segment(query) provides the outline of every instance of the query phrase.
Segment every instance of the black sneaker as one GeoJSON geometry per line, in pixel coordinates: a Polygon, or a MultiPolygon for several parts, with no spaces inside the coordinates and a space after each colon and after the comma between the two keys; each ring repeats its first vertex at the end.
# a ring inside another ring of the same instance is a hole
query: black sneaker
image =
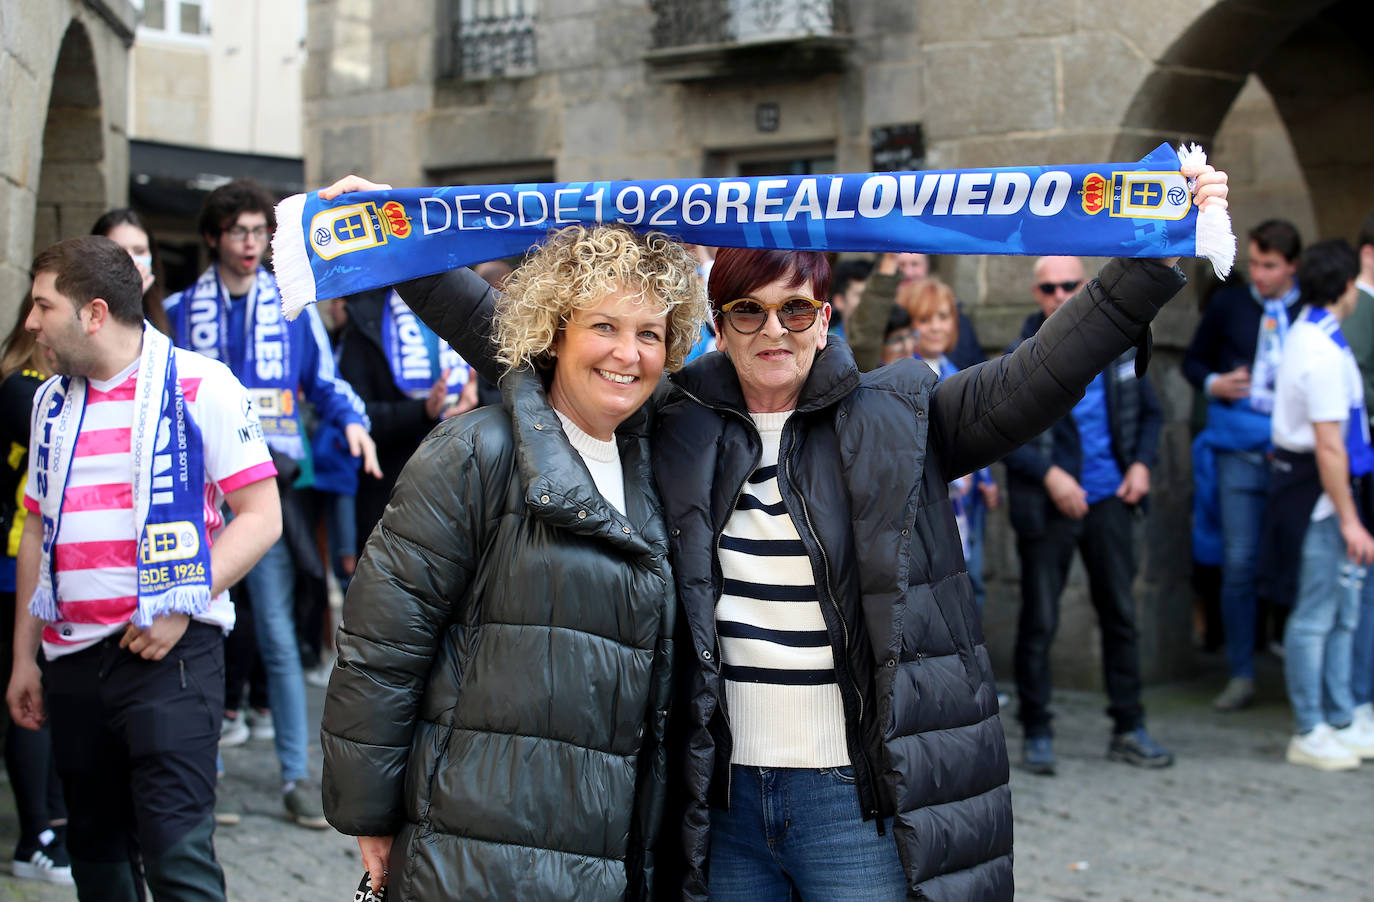
{"type": "Polygon", "coordinates": [[[1026,737],[1023,752],[1022,765],[1029,772],[1046,776],[1054,776],[1057,764],[1054,752],[1052,738],[1048,736],[1026,737]]]}
{"type": "Polygon", "coordinates": [[[61,837],[49,828],[36,838],[21,842],[16,849],[11,869],[14,876],[20,878],[69,885],[73,883],[69,858],[61,837]]]}
{"type": "Polygon", "coordinates": [[[1175,759],[1174,754],[1154,741],[1143,726],[1132,731],[1113,735],[1109,745],[1107,756],[1109,760],[1121,762],[1144,768],[1162,768],[1171,766],[1175,759]]]}

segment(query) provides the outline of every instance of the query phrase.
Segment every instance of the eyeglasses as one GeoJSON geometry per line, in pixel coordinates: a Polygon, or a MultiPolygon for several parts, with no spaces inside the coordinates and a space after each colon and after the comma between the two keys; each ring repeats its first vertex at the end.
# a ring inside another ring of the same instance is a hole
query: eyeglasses
{"type": "Polygon", "coordinates": [[[908,329],[892,333],[885,341],[885,347],[893,350],[902,349],[907,345],[918,340],[919,334],[914,330],[908,329]]]}
{"type": "Polygon", "coordinates": [[[265,240],[269,233],[268,227],[264,225],[256,226],[250,229],[240,225],[236,225],[228,229],[223,230],[222,234],[236,242],[242,242],[247,239],[250,235],[257,241],[261,241],[265,240]]]}
{"type": "Polygon", "coordinates": [[[1043,294],[1048,295],[1054,294],[1057,289],[1069,294],[1075,292],[1081,284],[1081,280],[1069,280],[1071,281],[1053,282],[1045,282],[1039,283],[1035,286],[1038,291],[1043,294]]]}
{"type": "Polygon", "coordinates": [[[753,334],[761,330],[767,321],[769,311],[776,311],[780,325],[789,332],[800,332],[808,330],[816,320],[823,302],[810,298],[798,296],[776,305],[765,305],[752,298],[741,298],[722,305],[721,312],[734,330],[742,334],[753,334]]]}

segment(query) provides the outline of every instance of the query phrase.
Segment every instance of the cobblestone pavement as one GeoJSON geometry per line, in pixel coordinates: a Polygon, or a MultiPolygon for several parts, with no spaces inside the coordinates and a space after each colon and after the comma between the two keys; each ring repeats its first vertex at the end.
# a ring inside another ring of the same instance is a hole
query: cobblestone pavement
{"type": "MultiPolygon", "coordinates": [[[[1059,776],[1045,779],[1013,768],[1018,899],[1208,902],[1215,900],[1357,900],[1374,898],[1368,867],[1374,793],[1374,761],[1355,773],[1325,774],[1285,764],[1282,759],[1290,725],[1279,672],[1269,661],[1256,707],[1226,718],[1212,713],[1208,701],[1224,680],[1218,671],[1197,682],[1151,689],[1145,694],[1151,733],[1179,754],[1176,767],[1150,773],[1104,760],[1108,728],[1102,695],[1067,691],[1055,695],[1059,776]]],[[[243,805],[243,823],[217,831],[217,849],[226,869],[230,899],[268,898],[323,902],[350,899],[362,869],[352,838],[290,825],[281,816],[275,756],[270,743],[254,742],[225,752],[224,796],[243,805]]],[[[35,885],[0,875],[0,899],[72,900],[72,889],[35,885]]],[[[16,831],[11,793],[0,791],[0,845],[12,849],[16,831]]],[[[1020,757],[1021,737],[1009,711],[1007,727],[1013,762],[1020,757]]],[[[322,690],[311,688],[312,716],[317,717],[322,690]]]]}

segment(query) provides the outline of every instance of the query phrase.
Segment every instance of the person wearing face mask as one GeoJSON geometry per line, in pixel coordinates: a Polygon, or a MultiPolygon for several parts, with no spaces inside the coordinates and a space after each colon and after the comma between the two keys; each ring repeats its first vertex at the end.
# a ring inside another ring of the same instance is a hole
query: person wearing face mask
{"type": "MultiPolygon", "coordinates": [[[[325,814],[339,831],[356,836],[374,886],[388,884],[388,898],[615,902],[653,898],[659,851],[676,845],[676,833],[659,830],[668,787],[664,746],[676,612],[666,527],[649,466],[649,399],[665,370],[681,367],[705,317],[704,289],[685,250],[662,234],[637,235],[624,227],[571,227],[556,233],[512,274],[496,306],[495,329],[504,403],[456,416],[435,427],[406,464],[380,522],[369,538],[347,594],[322,724],[325,814]]],[[[489,300],[497,295],[471,271],[460,272],[468,287],[489,300]]]]}
{"type": "Polygon", "coordinates": [[[155,240],[136,212],[129,208],[115,208],[106,212],[92,225],[91,234],[109,238],[126,250],[133,260],[142,280],[144,317],[163,334],[170,334],[168,318],[163,306],[164,290],[161,281],[161,266],[157,256],[155,240]]]}

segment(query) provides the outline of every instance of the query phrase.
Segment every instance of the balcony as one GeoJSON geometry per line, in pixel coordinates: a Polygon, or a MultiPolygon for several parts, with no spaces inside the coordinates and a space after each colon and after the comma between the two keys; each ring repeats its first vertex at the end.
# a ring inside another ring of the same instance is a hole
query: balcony
{"type": "Polygon", "coordinates": [[[441,7],[442,21],[438,73],[441,78],[472,81],[529,76],[537,72],[535,29],[535,10],[538,0],[447,0],[441,7]]]}
{"type": "Polygon", "coordinates": [[[644,56],[658,80],[685,81],[748,76],[795,75],[808,72],[837,71],[844,67],[849,31],[843,0],[648,0],[656,19],[653,32],[654,48],[644,56]]]}

